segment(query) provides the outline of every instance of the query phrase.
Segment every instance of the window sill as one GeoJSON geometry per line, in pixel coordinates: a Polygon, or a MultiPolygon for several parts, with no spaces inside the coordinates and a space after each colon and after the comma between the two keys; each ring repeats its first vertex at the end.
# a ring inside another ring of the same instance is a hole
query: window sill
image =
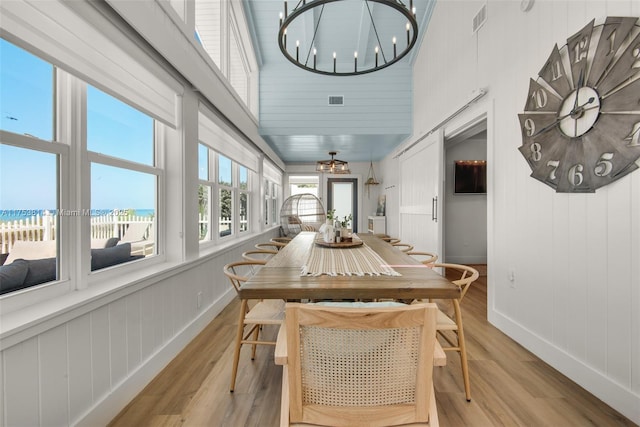
{"type": "MultiPolygon", "coordinates": [[[[95,273],[88,278],[86,288],[68,292],[5,314],[0,314],[0,351],[24,341],[45,331],[85,314],[153,284],[190,269],[216,255],[242,245],[251,240],[274,231],[276,226],[257,233],[246,235],[216,244],[212,244],[205,248],[201,247],[199,258],[190,261],[182,262],[163,262],[160,256],[155,260],[147,260],[133,261],[130,266],[124,266],[95,273]]],[[[45,286],[58,287],[68,287],[70,282],[60,282],[45,286]]]]}

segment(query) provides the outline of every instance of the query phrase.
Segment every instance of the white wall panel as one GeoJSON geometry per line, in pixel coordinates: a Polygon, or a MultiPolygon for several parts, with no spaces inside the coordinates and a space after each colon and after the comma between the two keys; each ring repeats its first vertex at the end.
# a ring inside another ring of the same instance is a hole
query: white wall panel
{"type": "Polygon", "coordinates": [[[39,336],[40,393],[43,398],[41,402],[41,418],[45,424],[55,426],[69,425],[69,416],[68,409],[69,405],[68,372],[67,326],[63,325],[47,331],[39,336]]]}
{"type": "Polygon", "coordinates": [[[111,390],[111,384],[110,380],[111,376],[110,352],[109,309],[108,304],[91,312],[91,341],[92,363],[92,379],[93,401],[100,401],[111,390]]]}
{"type": "Polygon", "coordinates": [[[91,343],[91,315],[87,314],[71,320],[68,324],[68,357],[69,383],[68,387],[69,391],[69,418],[71,422],[79,418],[85,410],[93,404],[92,391],[92,366],[91,343]]]}
{"type": "MultiPolygon", "coordinates": [[[[556,43],[562,48],[568,38],[594,18],[599,25],[606,16],[640,16],[640,3],[629,0],[589,1],[537,1],[529,13],[521,13],[518,2],[488,0],[488,22],[473,36],[470,30],[471,19],[484,1],[438,2],[414,68],[414,135],[419,135],[464,104],[473,88],[487,87],[490,94],[460,116],[456,123],[472,120],[479,110],[493,111],[493,118],[489,124],[488,155],[494,159],[489,165],[492,217],[487,219],[493,230],[489,238],[489,286],[488,317],[499,327],[555,367],[636,422],[640,423],[640,314],[640,221],[640,172],[635,172],[592,194],[558,194],[543,184],[529,177],[531,171],[517,149],[522,144],[517,114],[523,110],[530,78],[535,78],[556,43]],[[508,275],[513,272],[516,279],[511,283],[508,275]]],[[[382,162],[384,173],[393,173],[400,163],[390,157],[382,162]]],[[[398,216],[388,216],[388,230],[397,228],[398,216]]]]}
{"type": "Polygon", "coordinates": [[[40,408],[41,397],[39,393],[39,372],[38,359],[39,351],[38,338],[35,337],[9,348],[3,352],[3,358],[4,364],[3,369],[4,381],[3,385],[5,397],[4,403],[5,425],[10,426],[35,426],[40,425],[40,408]]]}
{"type": "Polygon", "coordinates": [[[141,314],[140,299],[140,293],[134,293],[126,301],[126,330],[127,344],[126,348],[127,352],[127,361],[128,373],[131,373],[134,367],[139,366],[141,359],[141,322],[140,318],[141,314]]]}
{"type": "Polygon", "coordinates": [[[126,299],[119,299],[109,305],[109,349],[111,372],[111,378],[110,379],[112,388],[118,385],[126,376],[128,371],[127,366],[127,330],[126,307],[126,299]]]}

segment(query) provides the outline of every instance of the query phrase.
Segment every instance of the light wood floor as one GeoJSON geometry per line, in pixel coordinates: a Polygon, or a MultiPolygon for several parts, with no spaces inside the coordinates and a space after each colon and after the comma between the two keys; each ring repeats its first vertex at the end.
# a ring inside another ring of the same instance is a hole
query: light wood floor
{"type": "MultiPolygon", "coordinates": [[[[434,368],[434,380],[440,423],[442,427],[453,426],[635,426],[633,423],[536,357],[492,326],[486,320],[486,276],[481,276],[467,294],[462,305],[468,348],[472,395],[471,403],[465,401],[458,355],[449,352],[447,366],[434,368]]],[[[236,317],[240,304],[236,301],[230,305],[195,339],[111,422],[109,426],[246,426],[267,427],[278,426],[281,382],[281,368],[273,363],[273,347],[259,346],[256,361],[250,360],[248,347],[243,349],[235,393],[228,392],[236,317]]]]}

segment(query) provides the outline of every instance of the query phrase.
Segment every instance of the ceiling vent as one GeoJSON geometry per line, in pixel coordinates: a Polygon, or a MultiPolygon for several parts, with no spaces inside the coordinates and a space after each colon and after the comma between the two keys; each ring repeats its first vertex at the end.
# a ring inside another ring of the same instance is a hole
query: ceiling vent
{"type": "Polygon", "coordinates": [[[483,26],[487,19],[487,4],[485,3],[474,17],[473,19],[472,26],[472,34],[474,34],[483,26]]]}
{"type": "Polygon", "coordinates": [[[343,106],[344,104],[344,96],[329,96],[328,99],[328,105],[331,106],[343,106]]]}

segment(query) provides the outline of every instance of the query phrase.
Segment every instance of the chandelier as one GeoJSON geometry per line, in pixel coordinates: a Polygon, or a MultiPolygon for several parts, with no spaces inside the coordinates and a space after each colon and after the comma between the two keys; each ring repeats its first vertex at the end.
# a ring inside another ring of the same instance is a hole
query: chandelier
{"type": "MultiPolygon", "coordinates": [[[[349,2],[353,4],[354,0],[299,0],[294,9],[288,12],[286,0],[284,0],[284,12],[280,12],[280,23],[278,37],[278,43],[281,51],[286,58],[295,65],[305,70],[324,75],[345,76],[359,75],[383,69],[397,62],[407,55],[416,43],[418,35],[418,26],[412,0],[408,6],[400,0],[362,0],[362,4],[370,21],[373,41],[373,45],[364,52],[360,52],[360,64],[358,63],[359,51],[353,50],[353,62],[349,59],[338,58],[337,52],[341,46],[348,46],[349,40],[341,40],[337,46],[316,48],[316,43],[323,34],[336,33],[341,25],[330,21],[338,15],[324,10],[335,8],[342,3],[349,2]],[[381,40],[374,16],[375,14],[382,28],[380,13],[393,12],[397,12],[391,22],[400,24],[391,31],[392,37],[381,40]],[[307,32],[300,29],[302,21],[313,22],[313,32],[307,32]],[[403,32],[406,33],[406,43],[399,40],[403,32]],[[310,19],[301,16],[311,10],[310,19]],[[328,16],[329,22],[323,22],[323,16],[328,16]],[[402,18],[406,18],[406,24],[402,25],[402,18]],[[303,42],[311,38],[310,43],[303,42]],[[373,7],[376,3],[381,7],[373,7]],[[290,41],[288,46],[287,41],[288,36],[290,41]]],[[[348,16],[349,21],[355,26],[361,16],[348,16]]],[[[353,41],[354,47],[358,41],[353,41]]]]}
{"type": "Polygon", "coordinates": [[[338,174],[350,174],[348,162],[333,158],[338,152],[333,151],[328,153],[331,157],[331,159],[318,161],[316,167],[316,171],[325,173],[338,174]]]}

